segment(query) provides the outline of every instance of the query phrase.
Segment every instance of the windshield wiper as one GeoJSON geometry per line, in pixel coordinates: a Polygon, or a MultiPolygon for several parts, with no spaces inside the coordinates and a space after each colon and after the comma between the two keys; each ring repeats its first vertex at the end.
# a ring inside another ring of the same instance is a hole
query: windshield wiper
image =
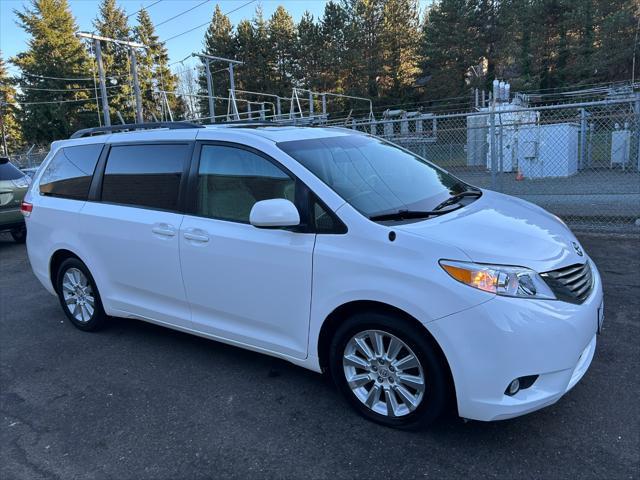
{"type": "Polygon", "coordinates": [[[452,205],[457,203],[461,200],[466,197],[480,197],[483,193],[479,190],[467,190],[460,193],[454,195],[450,197],[432,209],[435,211],[438,211],[447,206],[452,205]]]}
{"type": "Polygon", "coordinates": [[[373,221],[402,220],[426,218],[433,216],[442,215],[462,207],[459,205],[452,209],[442,210],[434,211],[436,210],[428,211],[414,211],[403,209],[395,212],[370,216],[369,219],[373,221]]]}

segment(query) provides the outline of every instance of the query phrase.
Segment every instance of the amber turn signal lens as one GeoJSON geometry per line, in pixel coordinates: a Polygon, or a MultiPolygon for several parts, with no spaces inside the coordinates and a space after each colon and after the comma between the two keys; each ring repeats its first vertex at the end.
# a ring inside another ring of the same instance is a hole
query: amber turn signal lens
{"type": "Polygon", "coordinates": [[[470,268],[465,268],[459,265],[455,265],[450,263],[441,262],[442,268],[452,277],[460,282],[487,292],[495,293],[498,280],[498,273],[490,269],[478,268],[473,268],[471,265],[470,268]]]}

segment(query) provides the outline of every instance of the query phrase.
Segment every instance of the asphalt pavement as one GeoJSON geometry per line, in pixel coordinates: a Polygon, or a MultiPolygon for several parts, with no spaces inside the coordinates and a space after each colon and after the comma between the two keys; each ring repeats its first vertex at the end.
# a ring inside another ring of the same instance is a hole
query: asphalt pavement
{"type": "Polygon", "coordinates": [[[15,245],[7,234],[0,237],[0,479],[81,479],[328,478],[394,478],[623,479],[640,477],[640,237],[582,236],[581,240],[600,268],[605,284],[605,324],[592,366],[581,382],[555,405],[517,419],[491,423],[465,422],[450,415],[423,432],[396,431],[368,422],[351,411],[328,380],[319,375],[272,358],[137,321],[114,319],[107,330],[88,334],[71,327],[54,297],[47,293],[31,272],[24,245],[15,245]]]}

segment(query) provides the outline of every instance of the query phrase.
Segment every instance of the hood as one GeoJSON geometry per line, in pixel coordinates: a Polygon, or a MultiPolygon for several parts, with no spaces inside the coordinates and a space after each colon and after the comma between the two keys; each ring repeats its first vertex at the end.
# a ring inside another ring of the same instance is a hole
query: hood
{"type": "Polygon", "coordinates": [[[469,259],[475,262],[510,265],[527,267],[539,272],[543,272],[577,263],[585,263],[586,254],[572,232],[556,217],[538,206],[517,198],[495,192],[483,190],[483,196],[466,206],[448,214],[422,221],[398,225],[394,228],[426,238],[456,246],[468,255],[469,259]]]}

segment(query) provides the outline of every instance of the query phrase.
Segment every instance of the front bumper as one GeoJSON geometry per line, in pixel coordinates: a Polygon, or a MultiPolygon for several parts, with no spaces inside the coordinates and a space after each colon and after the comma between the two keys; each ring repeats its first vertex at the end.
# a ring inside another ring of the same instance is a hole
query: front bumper
{"type": "Polygon", "coordinates": [[[497,297],[483,304],[427,324],[426,326],[441,347],[449,363],[455,384],[459,415],[465,418],[488,421],[506,419],[525,414],[554,403],[577,383],[587,371],[595,352],[598,316],[603,297],[601,279],[594,267],[594,289],[581,306],[557,301],[497,297]],[[539,375],[533,385],[510,397],[504,393],[512,379],[530,375],[539,375]]]}

